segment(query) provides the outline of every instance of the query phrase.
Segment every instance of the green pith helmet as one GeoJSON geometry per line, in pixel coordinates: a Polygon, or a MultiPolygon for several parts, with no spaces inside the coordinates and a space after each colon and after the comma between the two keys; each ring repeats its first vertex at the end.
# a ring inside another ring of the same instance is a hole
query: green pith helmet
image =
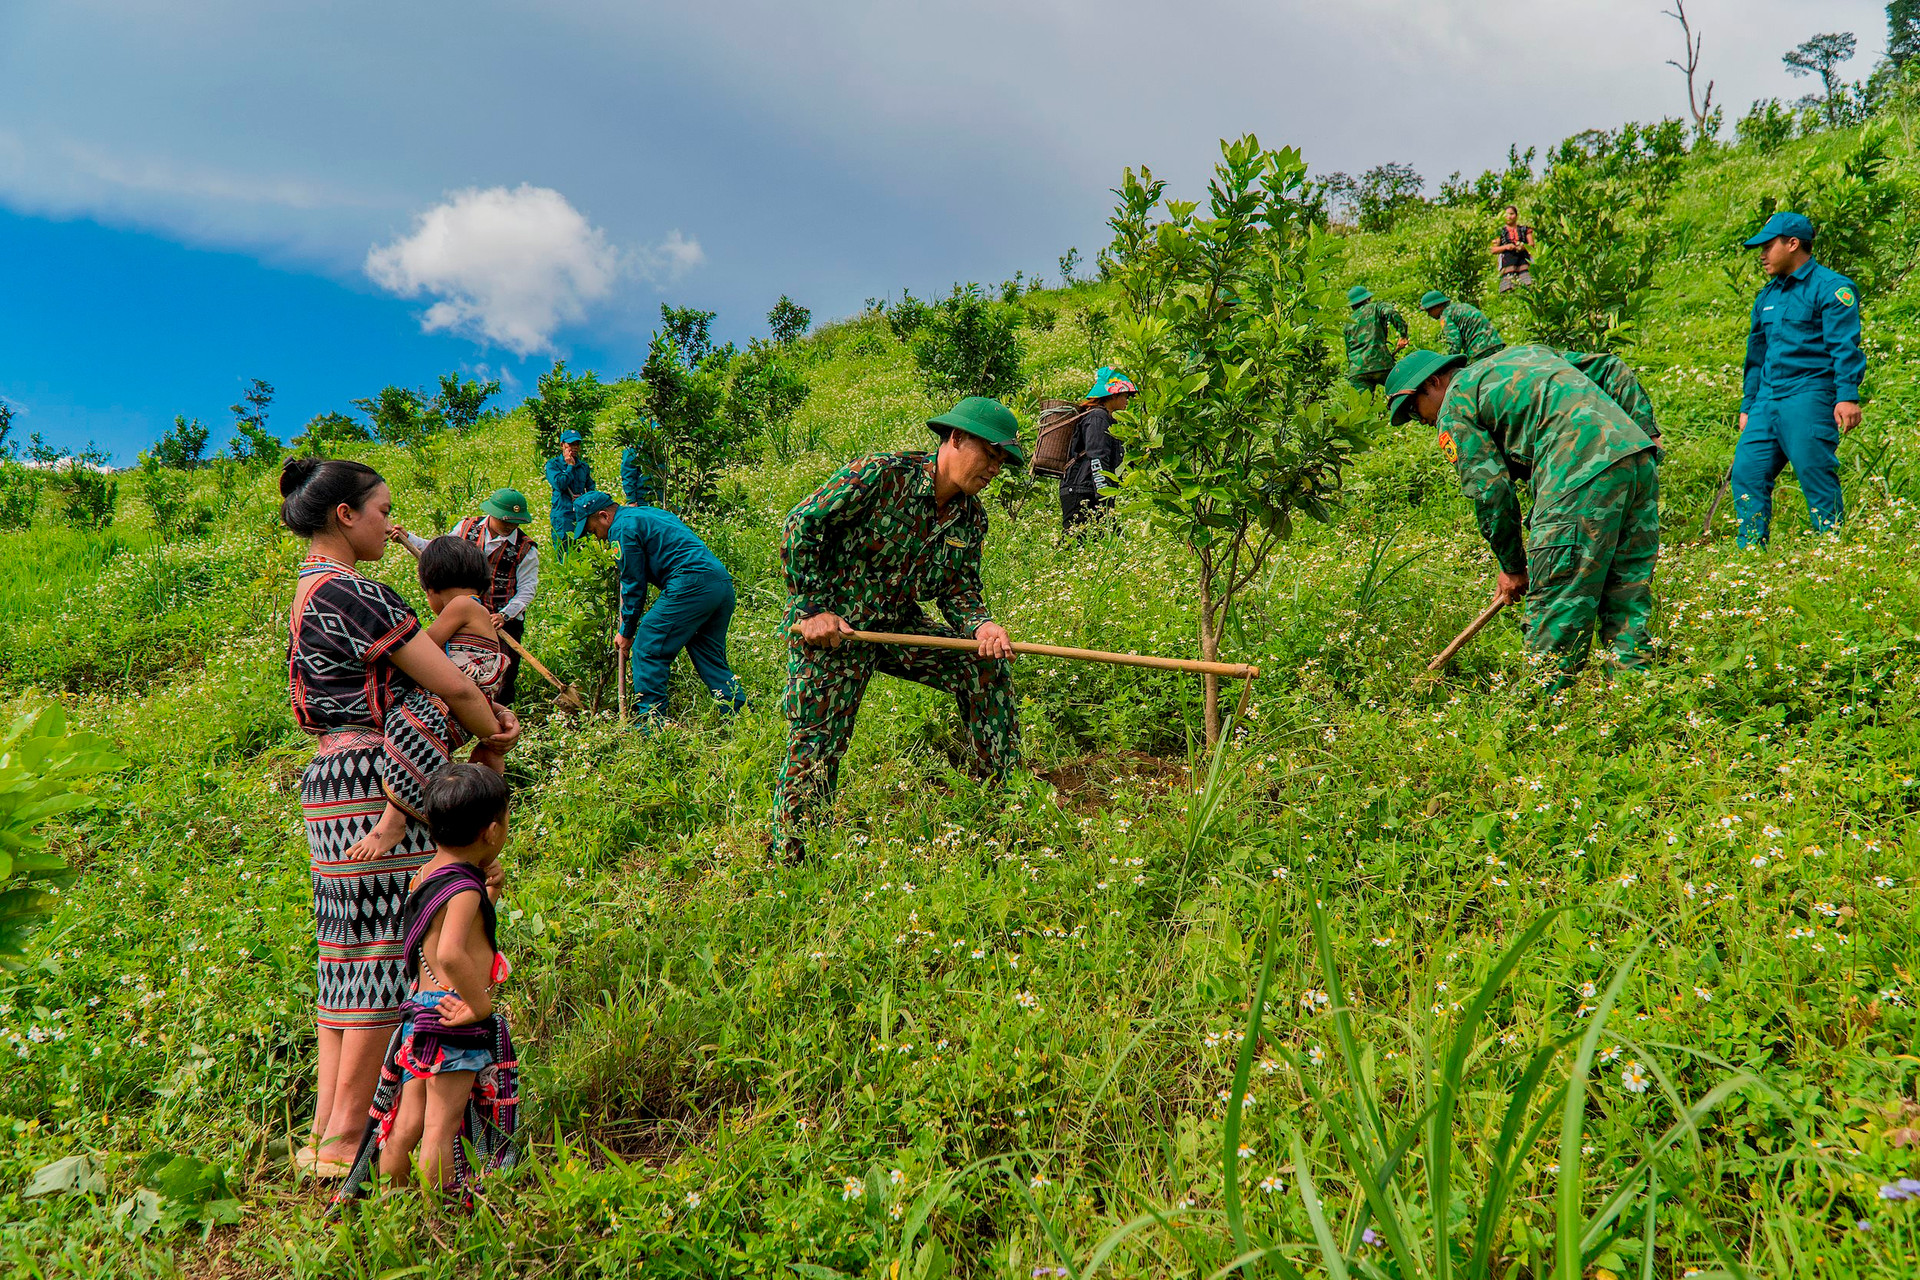
{"type": "Polygon", "coordinates": [[[1347,299],[1350,306],[1357,306],[1369,300],[1373,295],[1364,285],[1356,284],[1347,291],[1347,299]]]}
{"type": "Polygon", "coordinates": [[[1419,305],[1422,310],[1429,310],[1437,306],[1445,306],[1449,301],[1447,295],[1438,290],[1430,290],[1422,296],[1419,305]]]}
{"type": "Polygon", "coordinates": [[[1012,465],[1024,467],[1027,458],[1019,438],[1019,424],[1013,413],[998,401],[984,396],[970,396],[963,399],[947,412],[929,420],[929,429],[946,428],[965,432],[996,446],[1006,455],[1012,465]]]}
{"type": "Polygon", "coordinates": [[[1449,355],[1425,349],[1417,349],[1407,353],[1393,367],[1385,387],[1390,407],[1390,421],[1396,425],[1404,423],[1413,411],[1413,394],[1435,374],[1466,363],[1464,355],[1449,355]]]}
{"type": "Polygon", "coordinates": [[[481,510],[486,514],[513,525],[524,525],[530,522],[531,516],[527,499],[519,490],[511,488],[500,488],[481,503],[481,510]]]}

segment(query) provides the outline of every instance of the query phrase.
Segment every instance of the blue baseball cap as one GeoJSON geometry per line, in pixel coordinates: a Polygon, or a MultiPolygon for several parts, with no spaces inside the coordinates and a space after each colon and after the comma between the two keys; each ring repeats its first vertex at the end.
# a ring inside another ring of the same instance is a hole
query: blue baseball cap
{"type": "Polygon", "coordinates": [[[577,539],[584,537],[586,530],[585,526],[589,518],[601,511],[611,509],[617,505],[607,493],[597,490],[587,492],[574,502],[575,527],[572,536],[577,539]]]}
{"type": "Polygon", "coordinates": [[[583,443],[583,437],[578,431],[570,429],[562,433],[557,442],[562,445],[572,443],[576,444],[583,443]]]}
{"type": "Polygon", "coordinates": [[[1814,228],[1809,219],[1797,212],[1781,211],[1771,215],[1759,231],[1744,242],[1745,247],[1758,247],[1776,238],[1785,237],[1798,238],[1804,245],[1811,246],[1814,240],[1814,228]]]}

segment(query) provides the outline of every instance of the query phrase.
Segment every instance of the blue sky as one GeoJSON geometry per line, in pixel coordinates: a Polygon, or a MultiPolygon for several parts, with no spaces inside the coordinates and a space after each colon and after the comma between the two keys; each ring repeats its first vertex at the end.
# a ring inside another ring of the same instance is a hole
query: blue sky
{"type": "MultiPolygon", "coordinates": [[[[661,301],[718,309],[721,335],[744,340],[783,291],[827,318],[855,312],[865,297],[1044,272],[1070,244],[1092,255],[1122,166],[1145,163],[1196,194],[1220,136],[1255,130],[1269,145],[1299,144],[1318,171],[1410,160],[1430,180],[1499,163],[1510,140],[1544,147],[1579,129],[1684,112],[1677,32],[1658,0],[1277,0],[917,0],[710,0],[694,6],[623,0],[240,4],[239,0],[10,0],[0,18],[0,229],[7,305],[0,312],[0,395],[16,408],[16,427],[70,447],[95,439],[127,463],[179,413],[200,417],[226,438],[229,406],[256,375],[279,389],[273,424],[281,436],[390,382],[422,386],[449,369],[500,375],[521,395],[556,356],[615,375],[638,367],[661,301]]],[[[1816,30],[1856,30],[1862,44],[1848,75],[1863,77],[1884,43],[1882,5],[1859,0],[1695,0],[1689,7],[1731,117],[1756,96],[1798,96],[1778,55],[1816,30]]]]}

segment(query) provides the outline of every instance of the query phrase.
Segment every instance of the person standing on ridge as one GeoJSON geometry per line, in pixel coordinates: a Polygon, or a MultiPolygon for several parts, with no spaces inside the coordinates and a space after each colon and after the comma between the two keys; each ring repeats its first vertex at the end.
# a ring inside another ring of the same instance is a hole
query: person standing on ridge
{"type": "Polygon", "coordinates": [[[1352,312],[1344,334],[1348,364],[1347,380],[1357,390],[1365,392],[1383,386],[1394,364],[1394,354],[1407,348],[1409,330],[1405,321],[1391,304],[1375,300],[1365,285],[1355,284],[1346,295],[1352,312]],[[1397,343],[1390,348],[1388,333],[1389,326],[1400,334],[1397,343]]]}
{"type": "Polygon", "coordinates": [[[683,649],[714,698],[733,712],[746,705],[747,697],[727,661],[727,635],[736,602],[731,576],[702,540],[676,516],[656,506],[617,506],[608,494],[595,490],[584,494],[577,503],[574,537],[594,536],[611,543],[618,551],[620,581],[619,618],[616,645],[621,661],[630,660],[636,722],[650,730],[648,717],[665,713],[670,662],[683,649]],[[650,609],[645,604],[650,585],[660,587],[660,595],[650,609]]]}
{"type": "Polygon", "coordinates": [[[1463,355],[1469,364],[1505,348],[1503,338],[1490,319],[1479,309],[1466,302],[1450,300],[1444,292],[1430,289],[1420,300],[1420,306],[1431,318],[1443,321],[1445,346],[1448,354],[1463,355]]]}
{"type": "Polygon", "coordinates": [[[550,520],[555,551],[564,560],[566,541],[572,537],[577,520],[575,504],[580,497],[597,488],[590,466],[582,456],[583,438],[579,431],[568,429],[559,438],[560,455],[547,460],[545,472],[552,493],[550,520]]]}
{"type": "Polygon", "coordinates": [[[788,590],[788,673],[784,707],[790,726],[787,755],[777,783],[773,833],[775,851],[794,859],[805,853],[803,829],[832,798],[865,689],[875,670],[952,693],[979,762],[992,779],[1004,779],[1019,762],[1019,731],[1011,670],[1012,644],[982,599],[981,556],[989,518],[977,495],[1006,466],[1027,464],[1014,414],[994,399],[972,396],[927,423],[939,440],[937,450],[870,454],[847,463],[787,516],[783,554],[788,590]],[[976,638],[977,652],[846,642],[854,629],[976,638]],[[946,626],[927,617],[922,600],[937,601],[946,626]]]}
{"type": "Polygon", "coordinates": [[[1528,599],[1526,644],[1531,660],[1554,663],[1548,691],[1564,689],[1586,660],[1594,631],[1622,668],[1645,669],[1650,663],[1651,579],[1660,540],[1654,445],[1641,428],[1593,382],[1548,347],[1523,344],[1466,366],[1462,356],[1415,350],[1397,363],[1386,388],[1394,424],[1413,416],[1439,428],[1437,443],[1455,469],[1498,564],[1496,599],[1528,599]],[[1527,481],[1533,500],[1524,538],[1515,481],[1527,481]]]}
{"type": "Polygon", "coordinates": [[[1777,212],[1744,244],[1759,248],[1762,266],[1771,279],[1755,298],[1747,346],[1739,436],[1729,477],[1739,523],[1738,546],[1763,545],[1768,541],[1774,484],[1785,464],[1792,463],[1815,532],[1830,530],[1843,519],[1843,495],[1836,471],[1839,437],[1861,423],[1859,389],[1865,372],[1857,291],[1851,280],[1813,260],[1814,227],[1806,217],[1794,212],[1777,212]]]}
{"type": "MultiPolygon", "coordinates": [[[[482,601],[492,615],[493,625],[517,642],[524,640],[526,613],[537,591],[539,572],[539,549],[523,527],[531,521],[530,506],[518,489],[501,488],[480,504],[483,515],[465,517],[452,529],[452,535],[477,544],[488,561],[491,573],[490,585],[482,601]]],[[[504,706],[513,706],[520,663],[518,650],[509,646],[497,701],[504,706]]],[[[395,524],[390,537],[407,545],[416,555],[425,551],[429,541],[395,524]]]]}
{"type": "Polygon", "coordinates": [[[1124,444],[1110,433],[1115,415],[1124,410],[1137,388],[1109,366],[1100,368],[1083,402],[1089,406],[1076,421],[1069,446],[1069,458],[1060,486],[1063,532],[1073,534],[1104,518],[1113,511],[1117,477],[1124,458],[1124,444]]]}
{"type": "Polygon", "coordinates": [[[1509,204],[1504,211],[1505,221],[1490,252],[1498,259],[1500,275],[1499,292],[1504,293],[1532,283],[1530,272],[1531,248],[1535,243],[1535,234],[1532,227],[1519,223],[1517,207],[1509,204]]]}

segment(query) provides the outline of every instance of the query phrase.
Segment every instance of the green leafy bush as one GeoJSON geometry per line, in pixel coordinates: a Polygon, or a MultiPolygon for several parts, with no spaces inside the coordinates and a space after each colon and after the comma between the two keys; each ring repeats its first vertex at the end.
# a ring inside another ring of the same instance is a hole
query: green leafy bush
{"type": "Polygon", "coordinates": [[[557,361],[538,381],[535,396],[525,402],[534,427],[533,452],[536,467],[544,468],[546,461],[559,453],[558,437],[567,430],[578,431],[585,440],[592,441],[596,414],[608,403],[611,392],[592,370],[577,375],[569,372],[564,361],[557,361]]]}
{"type": "Polygon", "coordinates": [[[929,309],[911,344],[916,364],[929,387],[955,398],[974,395],[1008,398],[1020,387],[1021,338],[1019,332],[1019,312],[1012,306],[987,300],[977,285],[955,286],[951,295],[929,309]]]}
{"type": "Polygon", "coordinates": [[[74,875],[63,858],[48,849],[50,819],[94,805],[97,798],[82,785],[102,774],[123,767],[124,762],[97,733],[69,730],[64,710],[54,705],[17,717],[0,738],[0,967],[19,969],[23,964],[28,934],[53,911],[55,901],[49,889],[71,883],[74,875]]]}

